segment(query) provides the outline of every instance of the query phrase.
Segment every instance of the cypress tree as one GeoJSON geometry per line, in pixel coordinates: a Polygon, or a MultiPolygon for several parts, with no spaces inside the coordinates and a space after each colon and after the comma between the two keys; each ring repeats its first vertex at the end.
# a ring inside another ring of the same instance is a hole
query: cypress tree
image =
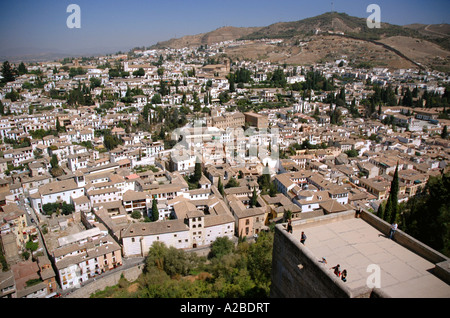
{"type": "Polygon", "coordinates": [[[446,124],[443,129],[441,134],[441,138],[446,139],[447,139],[448,135],[448,131],[447,126],[446,124]]]}
{"type": "MultiPolygon", "coordinates": [[[[26,74],[28,73],[27,69],[24,63],[22,62],[21,62],[18,68],[19,75],[26,74]]],[[[56,73],[54,70],[54,74],[56,73]]]]}
{"type": "Polygon", "coordinates": [[[257,198],[256,187],[255,189],[254,187],[253,192],[250,202],[250,206],[251,208],[256,207],[257,203],[257,198]]]}
{"type": "Polygon", "coordinates": [[[390,220],[392,212],[392,209],[391,200],[390,196],[389,196],[384,207],[383,221],[384,220],[388,222],[388,220],[390,220]]]}
{"type": "Polygon", "coordinates": [[[157,221],[159,218],[159,214],[157,206],[156,198],[153,198],[152,207],[152,219],[153,221],[157,221]]]}
{"type": "Polygon", "coordinates": [[[201,179],[202,173],[201,163],[198,161],[196,161],[195,166],[194,175],[194,179],[193,177],[194,182],[198,182],[201,179]]]}
{"type": "Polygon", "coordinates": [[[5,83],[10,82],[15,80],[14,75],[13,69],[8,61],[4,61],[2,66],[1,71],[3,77],[2,82],[5,83]]]}
{"type": "Polygon", "coordinates": [[[391,201],[391,213],[389,221],[391,224],[395,222],[398,216],[398,194],[399,190],[398,169],[398,162],[396,168],[394,175],[391,185],[390,192],[389,200],[391,201]]]}
{"type": "Polygon", "coordinates": [[[385,210],[384,212],[383,202],[381,202],[379,206],[377,211],[377,215],[380,219],[384,219],[384,214],[385,210]]]}
{"type": "Polygon", "coordinates": [[[222,195],[223,197],[224,193],[224,189],[221,179],[221,177],[219,177],[218,186],[218,190],[222,195]]]}

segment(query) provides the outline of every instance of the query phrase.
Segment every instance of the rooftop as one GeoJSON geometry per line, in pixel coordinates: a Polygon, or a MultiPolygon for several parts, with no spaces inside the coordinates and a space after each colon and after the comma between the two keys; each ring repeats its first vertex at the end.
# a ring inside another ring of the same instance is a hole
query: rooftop
{"type": "Polygon", "coordinates": [[[331,268],[340,263],[341,271],[346,269],[348,275],[346,285],[353,290],[365,287],[367,280],[374,271],[367,271],[369,265],[374,264],[379,266],[381,271],[380,280],[380,288],[386,296],[397,298],[421,298],[428,297],[435,298],[450,297],[450,285],[433,274],[435,264],[422,257],[391,239],[361,218],[354,217],[331,222],[310,222],[299,227],[294,224],[293,236],[299,242],[302,230],[307,236],[305,247],[319,260],[326,258],[328,264],[316,263],[327,271],[333,273],[331,268]]]}

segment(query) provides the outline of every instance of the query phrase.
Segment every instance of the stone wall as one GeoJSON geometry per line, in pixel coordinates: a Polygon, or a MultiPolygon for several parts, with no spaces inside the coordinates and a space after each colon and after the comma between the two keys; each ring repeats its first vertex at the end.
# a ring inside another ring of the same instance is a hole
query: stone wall
{"type": "MultiPolygon", "coordinates": [[[[342,281],[329,271],[326,271],[323,266],[318,266],[318,259],[294,237],[288,234],[282,225],[277,225],[275,231],[272,266],[272,284],[270,296],[274,298],[339,298],[370,297],[371,289],[351,290],[342,281]]],[[[354,210],[341,213],[328,215],[312,219],[308,219],[293,223],[294,228],[304,228],[321,223],[336,222],[343,219],[352,218],[355,216],[354,210]]]]}
{"type": "MultiPolygon", "coordinates": [[[[382,290],[375,288],[362,287],[358,289],[351,289],[330,271],[326,271],[323,266],[319,266],[317,258],[293,236],[288,234],[284,225],[279,224],[275,228],[272,263],[272,282],[270,296],[274,298],[364,298],[383,298],[387,297],[382,290]]],[[[444,281],[450,284],[450,262],[448,258],[398,229],[394,237],[396,242],[435,264],[434,274],[444,281]]],[[[298,231],[310,227],[351,218],[355,218],[355,211],[349,211],[293,222],[293,228],[298,231]]],[[[362,219],[385,235],[389,235],[390,225],[368,211],[364,211],[360,214],[362,219]]]]}
{"type": "Polygon", "coordinates": [[[116,285],[119,281],[122,273],[126,279],[131,282],[136,280],[142,272],[145,264],[139,264],[139,265],[126,269],[122,271],[118,271],[110,274],[104,277],[97,279],[82,287],[77,289],[73,292],[64,298],[89,298],[91,294],[105,289],[107,287],[116,285]]]}

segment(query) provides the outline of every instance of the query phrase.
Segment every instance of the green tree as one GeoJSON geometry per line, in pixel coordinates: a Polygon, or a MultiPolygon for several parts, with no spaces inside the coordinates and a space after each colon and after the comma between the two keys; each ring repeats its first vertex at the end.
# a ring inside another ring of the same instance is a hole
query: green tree
{"type": "Polygon", "coordinates": [[[162,78],[163,75],[165,71],[166,70],[162,67],[161,67],[157,69],[157,73],[160,78],[162,78]]]}
{"type": "Polygon", "coordinates": [[[384,203],[382,202],[380,202],[377,212],[377,216],[382,219],[384,219],[384,203]]]}
{"type": "Polygon", "coordinates": [[[200,162],[197,160],[195,164],[194,173],[192,180],[192,182],[199,182],[202,176],[202,171],[201,162],[200,162]]]}
{"type": "Polygon", "coordinates": [[[347,154],[347,156],[351,158],[356,157],[358,157],[359,153],[359,151],[355,149],[353,149],[351,150],[345,151],[345,154],[347,154]]]}
{"type": "Polygon", "coordinates": [[[399,227],[407,233],[425,244],[450,257],[450,204],[450,172],[442,175],[430,177],[424,189],[408,200],[402,212],[401,222],[399,227]]]}
{"type": "Polygon", "coordinates": [[[36,243],[34,242],[30,239],[26,244],[26,249],[31,251],[32,252],[36,251],[38,249],[39,245],[36,241],[36,243]]]}
{"type": "Polygon", "coordinates": [[[392,215],[392,202],[388,196],[388,198],[384,206],[384,211],[383,220],[387,221],[387,223],[390,219],[392,215]]]}
{"type": "Polygon", "coordinates": [[[238,187],[240,186],[240,184],[236,179],[232,177],[228,182],[225,187],[225,188],[238,187]]]}
{"type": "Polygon", "coordinates": [[[221,180],[223,179],[220,177],[219,176],[218,187],[218,191],[222,194],[220,195],[224,196],[224,188],[221,180]]]}
{"type": "Polygon", "coordinates": [[[75,208],[73,204],[69,204],[65,202],[63,202],[61,206],[61,214],[65,215],[69,215],[73,213],[75,210],[75,208]]]}
{"type": "Polygon", "coordinates": [[[441,134],[441,138],[445,139],[449,138],[448,137],[447,125],[445,125],[443,129],[441,134]]]}
{"type": "Polygon", "coordinates": [[[285,210],[284,215],[284,220],[286,221],[292,218],[292,211],[288,209],[289,210],[285,210]]]}
{"type": "Polygon", "coordinates": [[[208,258],[221,258],[225,255],[230,254],[234,249],[234,243],[227,237],[219,237],[211,244],[211,248],[210,251],[208,255],[208,258]]]}
{"type": "Polygon", "coordinates": [[[108,151],[112,150],[122,143],[122,142],[119,137],[111,135],[112,134],[108,134],[104,136],[104,140],[103,143],[106,149],[110,150],[108,151]]]}
{"type": "Polygon", "coordinates": [[[134,219],[140,219],[142,216],[141,212],[137,211],[134,211],[131,213],[131,217],[134,219]]]}
{"type": "Polygon", "coordinates": [[[278,69],[274,71],[270,80],[276,87],[285,87],[287,84],[287,82],[283,69],[279,68],[278,69]]]}
{"type": "Polygon", "coordinates": [[[91,77],[90,80],[90,89],[94,89],[94,88],[102,86],[101,85],[101,79],[95,77],[91,77]]]}
{"type": "Polygon", "coordinates": [[[54,169],[59,168],[59,162],[56,154],[53,154],[50,161],[51,167],[54,169]]]}
{"type": "Polygon", "coordinates": [[[390,194],[388,200],[391,201],[390,214],[389,219],[386,218],[386,222],[387,221],[392,224],[393,223],[398,221],[398,209],[399,211],[398,202],[399,185],[398,170],[398,163],[397,165],[394,174],[392,182],[391,181],[390,194]]]}
{"type": "Polygon", "coordinates": [[[256,207],[257,205],[257,197],[256,186],[253,190],[252,196],[250,202],[250,208],[256,207]]]}
{"type": "Polygon", "coordinates": [[[13,69],[9,62],[8,61],[4,61],[2,66],[1,71],[3,77],[2,82],[5,83],[9,82],[14,81],[14,74],[13,69]]]}
{"type": "Polygon", "coordinates": [[[258,287],[254,292],[255,294],[264,295],[268,294],[270,290],[271,278],[272,259],[273,239],[273,235],[265,232],[260,232],[256,243],[250,245],[248,256],[248,271],[252,279],[258,287]]]}
{"type": "Polygon", "coordinates": [[[157,221],[159,218],[159,212],[157,206],[157,202],[156,198],[153,198],[152,205],[151,213],[151,217],[152,221],[157,221]]]}
{"type": "Polygon", "coordinates": [[[156,105],[158,105],[162,103],[161,96],[161,95],[157,93],[153,95],[151,100],[151,104],[156,105]]]}
{"type": "Polygon", "coordinates": [[[18,71],[19,75],[27,74],[28,72],[27,68],[23,62],[21,62],[18,67],[18,71]]]}
{"type": "Polygon", "coordinates": [[[145,70],[143,68],[139,68],[138,70],[133,72],[133,75],[139,77],[145,76],[145,70]]]}
{"type": "Polygon", "coordinates": [[[168,248],[165,243],[156,241],[152,245],[147,256],[146,263],[145,272],[151,272],[152,268],[156,267],[157,269],[162,270],[170,277],[186,276],[190,271],[198,266],[200,259],[195,253],[187,253],[183,250],[180,250],[172,246],[168,248]]]}

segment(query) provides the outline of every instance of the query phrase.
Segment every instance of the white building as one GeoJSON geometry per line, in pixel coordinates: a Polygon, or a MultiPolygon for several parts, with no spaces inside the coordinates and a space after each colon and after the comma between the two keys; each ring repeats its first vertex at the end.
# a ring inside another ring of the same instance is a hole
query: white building
{"type": "Polygon", "coordinates": [[[84,182],[84,176],[81,175],[77,177],[61,181],[57,181],[45,184],[36,189],[30,190],[30,203],[34,210],[40,213],[43,212],[42,208],[45,204],[49,203],[64,202],[71,205],[74,199],[85,195],[84,182]]]}
{"type": "Polygon", "coordinates": [[[85,281],[115,267],[122,265],[121,248],[111,237],[100,232],[99,228],[93,228],[59,240],[60,246],[53,251],[52,253],[62,290],[73,288],[78,288],[85,281]]]}
{"type": "MultiPolygon", "coordinates": [[[[190,201],[180,197],[173,205],[174,213],[178,219],[160,222],[144,223],[132,223],[125,229],[122,235],[123,249],[123,254],[125,257],[136,256],[146,256],[150,248],[154,242],[161,242],[170,247],[171,246],[181,249],[195,248],[209,245],[219,237],[229,237],[231,240],[234,236],[234,219],[230,211],[226,205],[222,200],[214,199],[209,200],[208,205],[208,213],[206,214],[190,201]]],[[[204,206],[205,202],[198,202],[199,206],[204,206]]]]}

